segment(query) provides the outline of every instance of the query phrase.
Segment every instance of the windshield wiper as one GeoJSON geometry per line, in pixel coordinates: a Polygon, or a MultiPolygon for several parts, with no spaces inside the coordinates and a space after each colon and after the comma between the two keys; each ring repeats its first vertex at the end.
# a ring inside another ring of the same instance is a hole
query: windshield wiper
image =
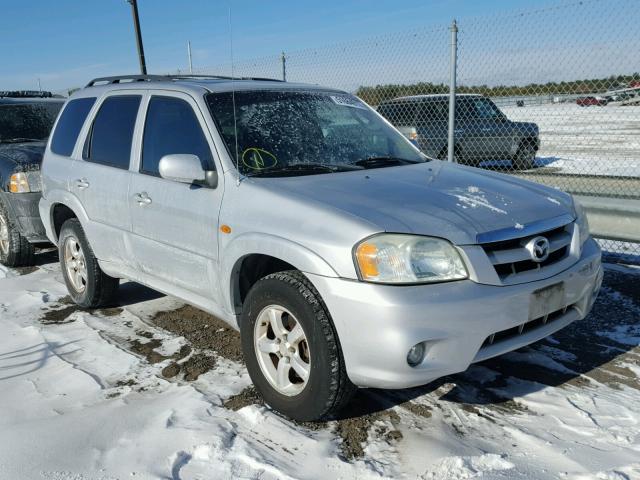
{"type": "Polygon", "coordinates": [[[342,165],[317,163],[300,163],[298,164],[285,165],[258,170],[245,173],[245,176],[249,177],[260,176],[269,176],[306,175],[322,173],[331,173],[358,170],[360,170],[364,167],[346,164],[342,165]]]}
{"type": "Polygon", "coordinates": [[[394,166],[411,164],[424,163],[424,160],[413,160],[405,159],[397,157],[389,156],[382,156],[378,157],[371,157],[359,160],[353,163],[353,165],[361,166],[366,169],[375,168],[381,168],[390,166],[394,166]]]}
{"type": "Polygon", "coordinates": [[[36,142],[40,142],[44,140],[42,139],[26,138],[14,138],[4,139],[0,138],[0,143],[19,143],[36,142]]]}

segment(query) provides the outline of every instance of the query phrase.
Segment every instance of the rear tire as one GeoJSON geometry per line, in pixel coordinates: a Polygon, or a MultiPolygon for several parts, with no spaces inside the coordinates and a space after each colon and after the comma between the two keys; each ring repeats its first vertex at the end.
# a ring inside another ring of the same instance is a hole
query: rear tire
{"type": "Polygon", "coordinates": [[[319,294],[311,283],[300,271],[286,271],[272,274],[261,279],[251,288],[244,302],[241,323],[241,339],[244,356],[250,377],[267,404],[288,417],[298,421],[316,421],[333,416],[348,403],[357,389],[348,378],[337,335],[326,307],[319,294]],[[284,373],[279,376],[281,368],[284,373]]]}
{"type": "Polygon", "coordinates": [[[20,234],[11,221],[7,209],[2,200],[0,200],[0,263],[9,267],[15,267],[32,266],[35,262],[35,248],[24,236],[20,234]]]}
{"type": "Polygon", "coordinates": [[[108,276],[102,271],[87,239],[80,222],[73,218],[64,222],[59,237],[58,246],[60,263],[64,279],[69,293],[74,302],[84,308],[98,308],[112,305],[119,285],[119,279],[108,276]]]}

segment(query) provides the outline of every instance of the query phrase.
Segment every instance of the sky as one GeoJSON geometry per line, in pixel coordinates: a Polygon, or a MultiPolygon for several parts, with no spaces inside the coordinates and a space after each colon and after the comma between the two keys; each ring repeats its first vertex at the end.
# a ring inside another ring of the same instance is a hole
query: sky
{"type": "MultiPolygon", "coordinates": [[[[411,2],[388,0],[259,1],[255,0],[217,1],[195,0],[139,0],[140,19],[149,74],[187,70],[187,41],[191,40],[194,69],[230,64],[232,38],[234,62],[241,64],[245,60],[337,44],[389,34],[400,36],[408,32],[427,29],[431,26],[442,27],[443,33],[453,17],[462,21],[482,16],[502,15],[510,11],[533,10],[559,4],[557,0],[422,0],[411,2]]],[[[0,90],[15,89],[36,89],[40,78],[43,89],[55,91],[81,86],[94,77],[114,74],[137,73],[139,69],[130,6],[126,0],[37,0],[23,1],[0,0],[3,21],[0,30],[0,90]]],[[[446,50],[446,33],[437,38],[446,50]]],[[[573,20],[562,28],[575,29],[573,20]]],[[[412,78],[421,76],[423,71],[414,70],[412,78]]]]}

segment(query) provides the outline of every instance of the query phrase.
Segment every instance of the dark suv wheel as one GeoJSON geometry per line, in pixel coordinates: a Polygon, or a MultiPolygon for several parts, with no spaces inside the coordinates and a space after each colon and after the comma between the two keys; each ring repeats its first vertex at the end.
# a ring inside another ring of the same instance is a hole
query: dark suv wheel
{"type": "Polygon", "coordinates": [[[248,371],[256,388],[271,407],[289,417],[299,421],[313,421],[332,416],[348,403],[356,389],[347,376],[338,339],[327,309],[317,291],[302,273],[295,271],[287,271],[268,275],[257,282],[250,290],[244,303],[241,324],[241,336],[243,351],[248,371]]]}
{"type": "Polygon", "coordinates": [[[10,267],[29,266],[35,264],[35,250],[33,245],[23,236],[13,226],[6,208],[2,200],[0,200],[0,263],[10,267]]]}
{"type": "Polygon", "coordinates": [[[119,283],[119,279],[108,276],[100,268],[97,260],[91,248],[80,223],[76,218],[66,220],[61,229],[58,244],[60,264],[65,282],[70,295],[74,302],[83,308],[97,308],[111,305],[116,294],[119,283]]]}
{"type": "Polygon", "coordinates": [[[527,141],[521,144],[513,160],[513,167],[518,170],[531,169],[535,167],[536,150],[534,146],[531,142],[527,141]]]}

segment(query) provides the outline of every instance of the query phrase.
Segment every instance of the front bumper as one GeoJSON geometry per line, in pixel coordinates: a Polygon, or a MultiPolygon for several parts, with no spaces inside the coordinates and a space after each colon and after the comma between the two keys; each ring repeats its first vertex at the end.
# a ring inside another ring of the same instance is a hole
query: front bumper
{"type": "Polygon", "coordinates": [[[475,283],[469,280],[431,285],[409,286],[389,286],[307,274],[323,298],[331,314],[340,340],[348,376],[353,383],[361,387],[388,388],[403,388],[422,385],[442,376],[466,370],[470,364],[522,347],[547,336],[576,320],[584,318],[591,309],[602,281],[601,252],[596,242],[590,238],[584,246],[580,260],[564,272],[540,281],[509,286],[494,286],[475,283]],[[547,323],[519,332],[517,327],[529,321],[529,305],[532,292],[560,282],[564,283],[566,311],[562,311],[547,323]],[[410,367],[406,361],[407,351],[418,342],[426,342],[425,360],[416,367],[410,367]],[[515,328],[517,334],[504,337],[490,345],[485,342],[491,335],[515,328]]]}
{"type": "Polygon", "coordinates": [[[16,227],[21,235],[25,237],[30,243],[48,242],[44,227],[39,214],[39,203],[41,196],[41,192],[27,193],[12,193],[2,192],[4,203],[7,207],[12,222],[16,227]]]}

